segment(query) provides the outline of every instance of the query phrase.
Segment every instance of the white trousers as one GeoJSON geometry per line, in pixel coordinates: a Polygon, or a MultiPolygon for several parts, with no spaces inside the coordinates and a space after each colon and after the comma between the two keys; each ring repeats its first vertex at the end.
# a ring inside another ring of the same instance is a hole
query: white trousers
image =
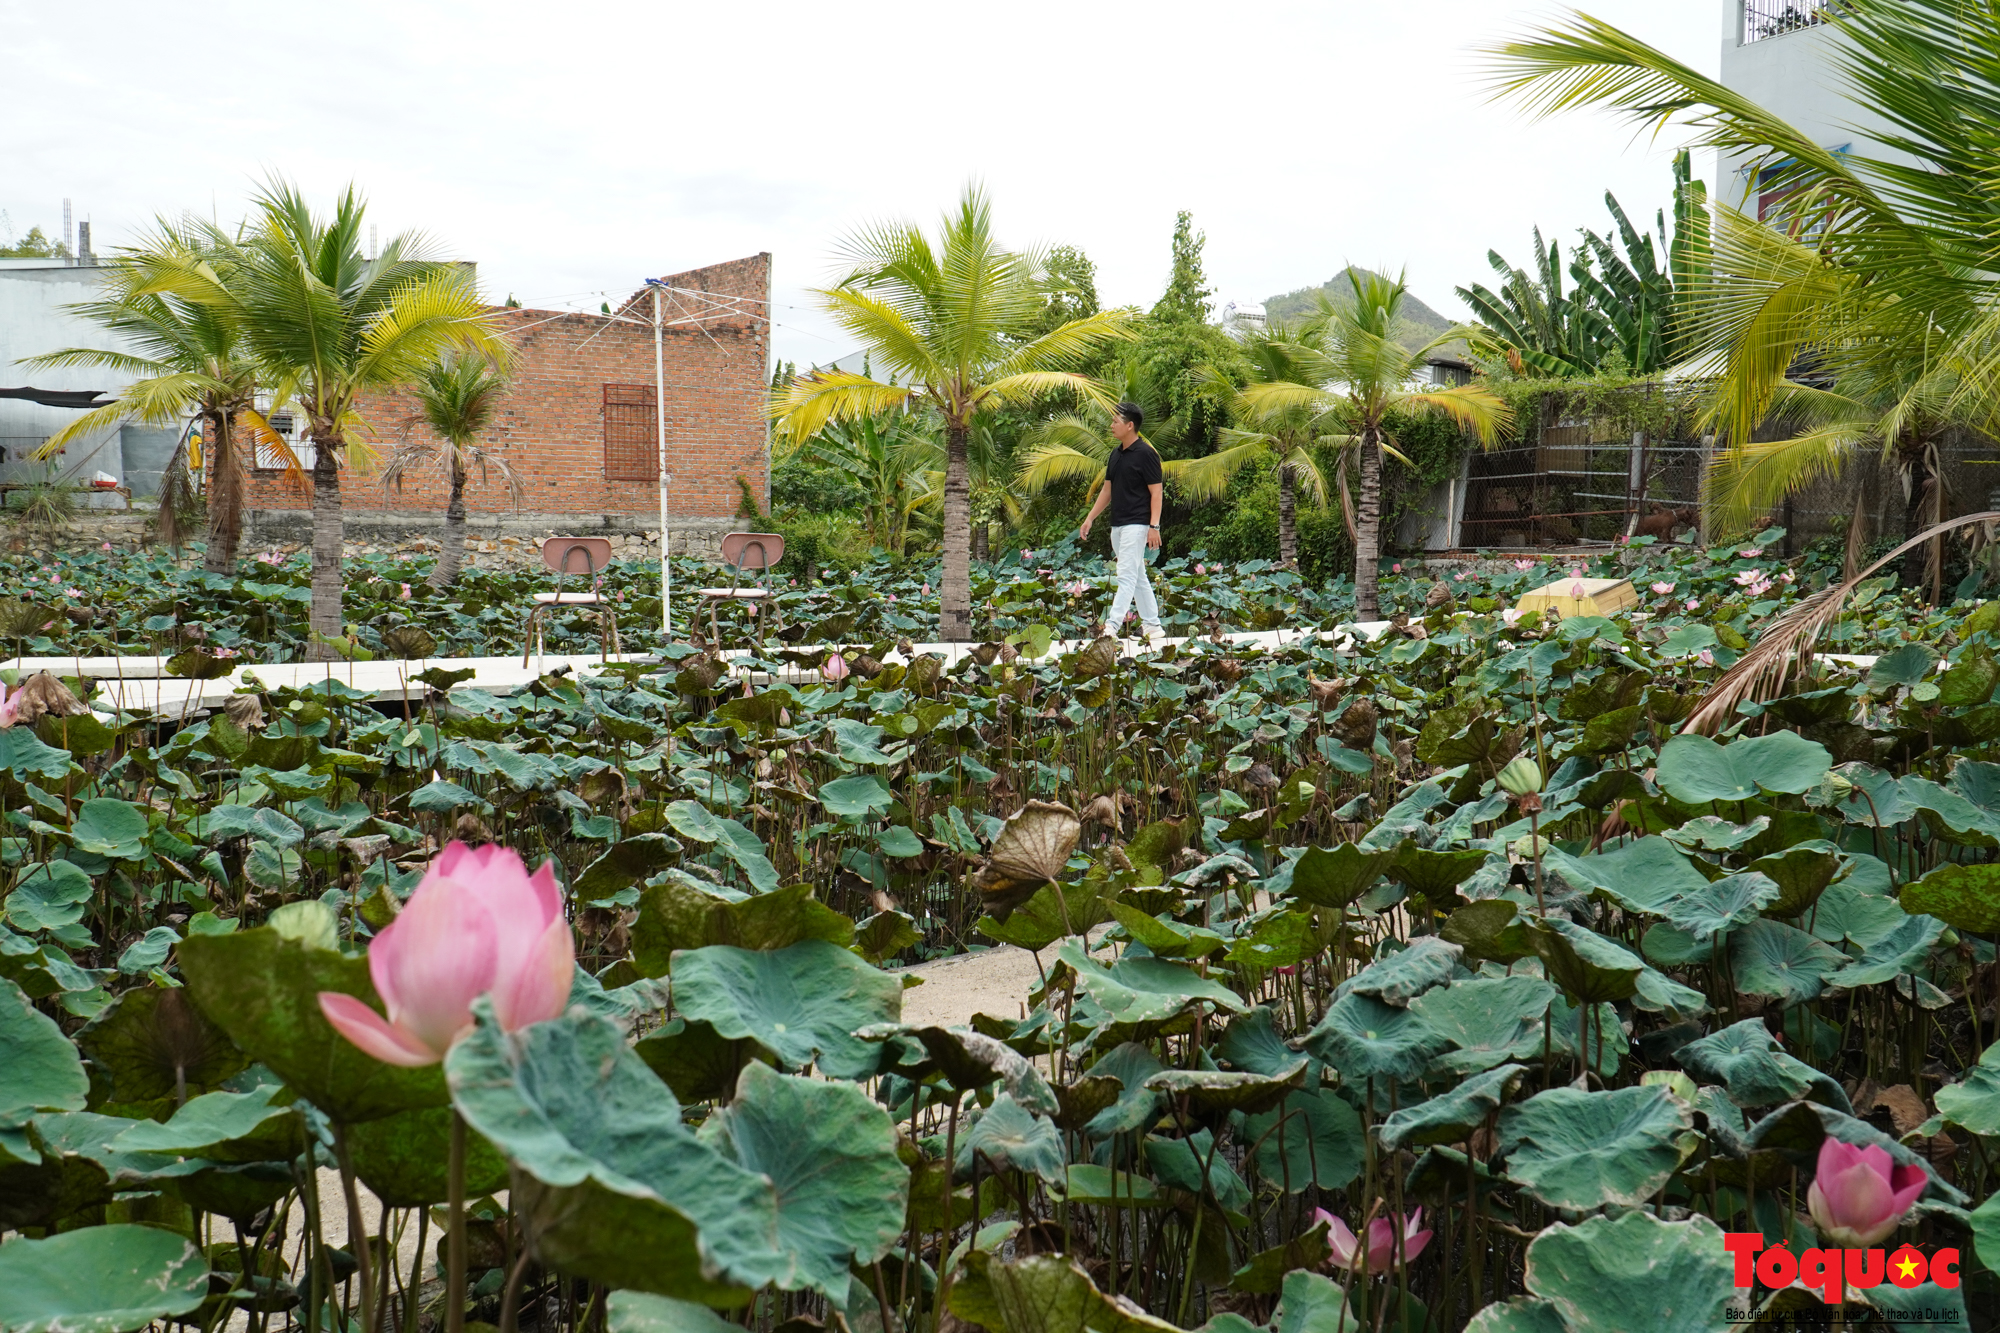
{"type": "Polygon", "coordinates": [[[1144,631],[1151,636],[1165,638],[1165,633],[1147,571],[1148,525],[1132,524],[1111,527],[1110,540],[1116,559],[1117,589],[1107,623],[1110,634],[1120,635],[1124,618],[1135,601],[1144,631]]]}

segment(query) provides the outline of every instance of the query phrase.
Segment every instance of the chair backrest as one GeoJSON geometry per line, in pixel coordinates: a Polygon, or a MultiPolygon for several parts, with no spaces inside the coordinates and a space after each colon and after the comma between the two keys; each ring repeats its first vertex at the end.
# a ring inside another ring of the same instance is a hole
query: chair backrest
{"type": "Polygon", "coordinates": [[[594,537],[550,537],[541,546],[541,558],[544,565],[560,575],[579,574],[587,579],[593,578],[607,566],[613,556],[609,539],[594,537]]]}
{"type": "Polygon", "coordinates": [[[783,559],[786,544],[782,535],[769,533],[733,532],[722,537],[721,548],[722,560],[734,570],[767,571],[783,559]]]}

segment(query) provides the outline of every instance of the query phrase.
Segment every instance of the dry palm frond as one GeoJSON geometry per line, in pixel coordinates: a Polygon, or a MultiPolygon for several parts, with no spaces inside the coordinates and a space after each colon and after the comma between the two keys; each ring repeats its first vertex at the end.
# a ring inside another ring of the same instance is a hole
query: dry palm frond
{"type": "Polygon", "coordinates": [[[1748,651],[1709,688],[1680,731],[1711,736],[1733,717],[1740,702],[1767,701],[1781,696],[1788,682],[1803,677],[1809,670],[1814,644],[1821,633],[1841,616],[1848,598],[1861,582],[1914,547],[1963,527],[2000,521],[2000,511],[1988,511],[1956,518],[1933,526],[1905,542],[1853,576],[1808,597],[1778,618],[1748,651]]]}

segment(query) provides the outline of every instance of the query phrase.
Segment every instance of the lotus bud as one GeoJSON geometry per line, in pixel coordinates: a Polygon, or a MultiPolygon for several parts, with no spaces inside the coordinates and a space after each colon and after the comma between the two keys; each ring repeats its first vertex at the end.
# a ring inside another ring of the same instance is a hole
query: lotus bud
{"type": "Polygon", "coordinates": [[[822,668],[822,677],[832,683],[837,683],[847,678],[850,673],[850,669],[844,657],[837,652],[829,656],[822,668]]]}
{"type": "Polygon", "coordinates": [[[1521,861],[1533,861],[1538,859],[1552,846],[1547,838],[1531,835],[1521,837],[1509,846],[1509,851],[1521,861]]]}
{"type": "Polygon", "coordinates": [[[1501,788],[1516,797],[1538,792],[1542,789],[1544,778],[1538,764],[1530,757],[1523,755],[1514,758],[1499,771],[1496,780],[1501,788]]]}

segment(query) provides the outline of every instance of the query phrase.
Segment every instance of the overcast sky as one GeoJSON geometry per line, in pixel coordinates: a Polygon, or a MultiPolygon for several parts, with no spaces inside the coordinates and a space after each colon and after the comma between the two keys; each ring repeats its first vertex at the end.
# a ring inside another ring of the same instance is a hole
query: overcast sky
{"type": "MultiPolygon", "coordinates": [[[[283,171],[319,199],[358,181],[383,234],[416,226],[478,265],[492,299],[590,310],[631,290],[641,278],[769,250],[775,257],[779,357],[824,362],[851,349],[815,312],[806,289],[826,278],[834,241],[854,224],[886,216],[932,220],[973,177],[993,193],[1003,240],[1080,245],[1097,264],[1104,303],[1150,305],[1164,285],[1175,210],[1192,209],[1219,299],[1256,299],[1328,279],[1347,262],[1408,270],[1414,292],[1447,314],[1462,314],[1452,286],[1486,278],[1489,247],[1525,264],[1531,225],[1553,234],[1606,225],[1604,189],[1647,220],[1668,199],[1671,144],[1640,141],[1598,112],[1535,123],[1484,96],[1478,48],[1560,12],[1505,0],[1343,0],[1225,5],[1126,0],[685,4],[595,0],[544,3],[351,0],[342,4],[100,0],[75,12],[1,0],[0,76],[12,109],[0,201],[16,232],[59,229],[65,196],[105,251],[158,212],[206,211],[233,222],[258,177],[283,171]]],[[[1721,0],[1597,0],[1585,7],[1709,73],[1717,70],[1721,0]]]]}

